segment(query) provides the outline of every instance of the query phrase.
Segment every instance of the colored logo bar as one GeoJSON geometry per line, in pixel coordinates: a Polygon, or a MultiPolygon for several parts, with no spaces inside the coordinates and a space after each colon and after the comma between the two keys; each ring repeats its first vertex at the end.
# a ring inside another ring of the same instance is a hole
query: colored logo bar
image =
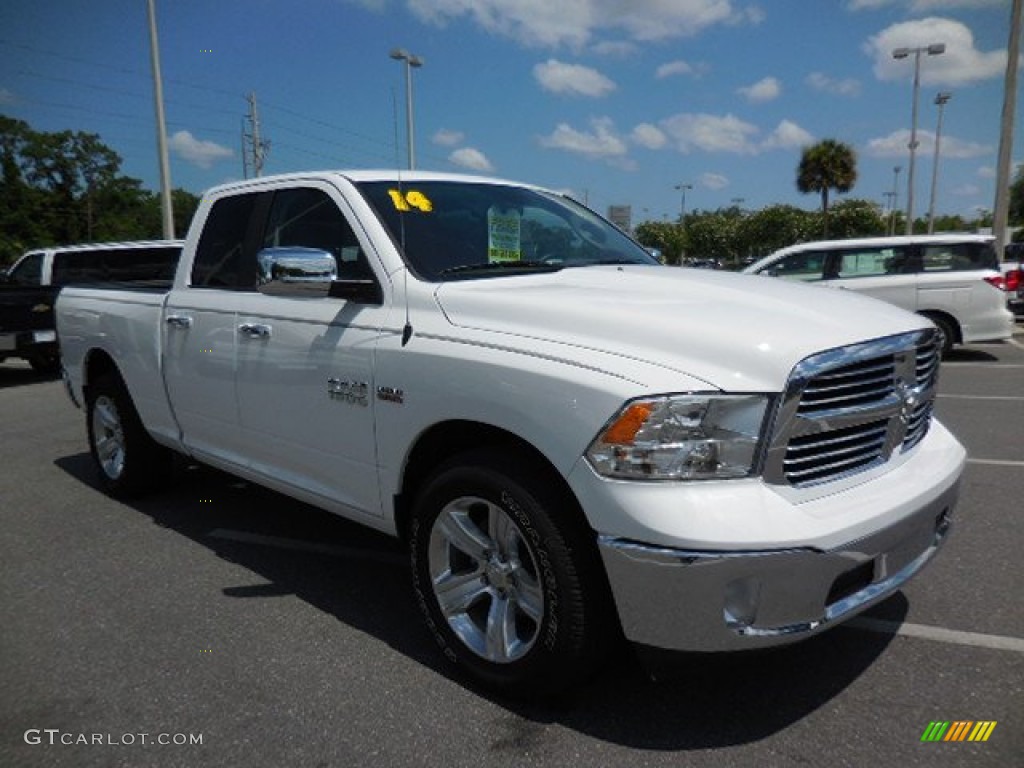
{"type": "Polygon", "coordinates": [[[939,741],[954,742],[961,742],[966,741],[979,742],[988,741],[998,721],[931,721],[920,738],[922,742],[935,742],[939,741]]]}

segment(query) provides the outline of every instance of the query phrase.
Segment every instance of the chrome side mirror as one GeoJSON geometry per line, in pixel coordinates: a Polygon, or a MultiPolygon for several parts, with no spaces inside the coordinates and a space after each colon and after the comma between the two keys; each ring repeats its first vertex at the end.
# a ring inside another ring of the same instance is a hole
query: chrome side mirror
{"type": "Polygon", "coordinates": [[[319,249],[295,246],[263,248],[257,255],[258,269],[258,290],[263,294],[302,297],[324,297],[328,295],[331,284],[337,277],[337,263],[335,258],[330,252],[319,249]]]}

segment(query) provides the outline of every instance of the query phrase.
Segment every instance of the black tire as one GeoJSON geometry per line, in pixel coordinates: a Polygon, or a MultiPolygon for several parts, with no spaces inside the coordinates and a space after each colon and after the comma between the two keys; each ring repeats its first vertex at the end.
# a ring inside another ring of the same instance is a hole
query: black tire
{"type": "Polygon", "coordinates": [[[463,455],[445,463],[429,478],[416,498],[410,532],[410,546],[415,593],[427,625],[448,660],[467,671],[479,682],[518,697],[551,696],[581,681],[594,671],[618,635],[606,580],[593,537],[572,501],[547,472],[511,452],[486,451],[463,455]],[[448,594],[445,610],[438,593],[448,594]]]}
{"type": "Polygon", "coordinates": [[[173,466],[172,453],[154,441],[145,430],[123,381],[117,374],[104,374],[88,387],[86,399],[86,418],[89,447],[103,488],[110,495],[121,498],[137,496],[157,489],[168,479],[173,466]]]}
{"type": "Polygon", "coordinates": [[[925,316],[934,323],[939,330],[941,342],[941,353],[942,357],[948,356],[958,338],[957,329],[954,322],[942,315],[926,314],[925,316]]]}

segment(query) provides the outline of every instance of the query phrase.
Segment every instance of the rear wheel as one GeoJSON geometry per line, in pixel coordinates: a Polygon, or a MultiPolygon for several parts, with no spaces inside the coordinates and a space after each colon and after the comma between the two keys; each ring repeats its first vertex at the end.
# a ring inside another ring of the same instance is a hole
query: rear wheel
{"type": "Polygon", "coordinates": [[[89,387],[86,404],[88,437],[91,453],[104,489],[113,496],[123,497],[138,495],[154,489],[167,477],[173,465],[170,452],[155,442],[145,430],[123,382],[116,374],[105,374],[89,387]]]}
{"type": "Polygon", "coordinates": [[[957,330],[954,322],[944,315],[940,315],[926,314],[925,316],[935,324],[939,331],[941,352],[943,357],[948,355],[957,339],[957,330]]]}
{"type": "Polygon", "coordinates": [[[563,495],[542,481],[543,475],[524,470],[522,458],[509,453],[497,452],[461,456],[441,467],[425,485],[416,502],[410,540],[415,591],[425,619],[446,657],[484,683],[518,695],[551,694],[586,677],[593,670],[616,633],[610,629],[606,583],[590,533],[563,495]]]}

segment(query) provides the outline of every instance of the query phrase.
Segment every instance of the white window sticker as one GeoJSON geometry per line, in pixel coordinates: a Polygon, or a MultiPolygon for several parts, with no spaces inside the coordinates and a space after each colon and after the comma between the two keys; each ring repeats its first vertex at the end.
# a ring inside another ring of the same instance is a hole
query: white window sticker
{"type": "Polygon", "coordinates": [[[516,209],[502,209],[492,205],[488,210],[488,259],[490,263],[520,261],[522,257],[521,234],[521,215],[516,209]]]}

